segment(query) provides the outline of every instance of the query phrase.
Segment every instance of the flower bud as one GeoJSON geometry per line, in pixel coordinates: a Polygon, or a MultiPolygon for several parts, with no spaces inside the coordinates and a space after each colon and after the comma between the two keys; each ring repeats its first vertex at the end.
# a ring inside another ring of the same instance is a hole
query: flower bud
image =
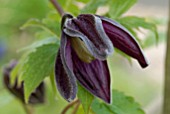
{"type": "MultiPolygon", "coordinates": [[[[15,96],[23,102],[24,102],[24,86],[23,81],[19,87],[18,85],[17,78],[15,81],[14,85],[11,85],[10,83],[11,77],[10,77],[11,75],[10,74],[13,69],[17,64],[17,62],[16,61],[12,61],[5,69],[4,67],[3,74],[3,78],[4,84],[9,91],[15,96]]],[[[42,82],[31,95],[28,102],[30,104],[36,104],[43,103],[44,101],[45,90],[44,83],[42,82]]]]}

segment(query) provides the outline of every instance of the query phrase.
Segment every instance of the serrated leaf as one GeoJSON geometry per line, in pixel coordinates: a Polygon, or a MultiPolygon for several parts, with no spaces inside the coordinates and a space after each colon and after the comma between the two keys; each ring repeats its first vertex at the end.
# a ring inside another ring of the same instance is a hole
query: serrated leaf
{"type": "Polygon", "coordinates": [[[112,104],[110,105],[104,104],[106,103],[101,102],[96,99],[92,104],[92,110],[97,114],[145,114],[143,110],[141,109],[139,104],[135,102],[133,98],[128,96],[125,96],[123,93],[116,90],[113,90],[112,93],[112,104]]]}
{"type": "Polygon", "coordinates": [[[77,93],[79,100],[80,100],[84,110],[85,114],[89,114],[89,110],[91,105],[94,98],[95,97],[84,88],[79,84],[78,85],[78,95],[77,93]]]}
{"type": "Polygon", "coordinates": [[[80,12],[83,13],[90,13],[95,14],[99,6],[103,6],[107,4],[109,0],[92,0],[88,3],[87,4],[84,8],[82,8],[80,12]]]}
{"type": "Polygon", "coordinates": [[[28,58],[22,69],[23,72],[21,78],[24,82],[24,90],[25,100],[27,103],[30,95],[35,89],[44,79],[46,77],[50,75],[53,70],[55,61],[55,56],[56,56],[59,45],[55,44],[49,44],[47,45],[42,45],[42,46],[37,48],[36,51],[32,52],[28,55],[28,58]]]}
{"type": "Polygon", "coordinates": [[[110,7],[109,14],[111,18],[115,18],[114,19],[119,17],[131,8],[137,1],[138,0],[111,0],[109,6],[110,7]]]}
{"type": "Polygon", "coordinates": [[[37,27],[42,29],[54,36],[56,36],[55,32],[50,29],[39,20],[37,19],[31,19],[27,21],[24,25],[19,28],[22,29],[22,30],[27,28],[28,27],[37,27]]]}
{"type": "Polygon", "coordinates": [[[144,18],[133,16],[128,16],[126,17],[120,18],[118,21],[123,25],[127,27],[135,29],[139,29],[140,27],[151,31],[155,34],[156,40],[157,43],[158,41],[158,37],[159,39],[156,25],[150,22],[149,22],[144,18]]]}

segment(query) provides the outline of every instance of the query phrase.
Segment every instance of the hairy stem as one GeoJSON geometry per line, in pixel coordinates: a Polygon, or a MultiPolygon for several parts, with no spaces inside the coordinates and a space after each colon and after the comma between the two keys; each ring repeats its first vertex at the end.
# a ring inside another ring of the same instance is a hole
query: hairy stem
{"type": "Polygon", "coordinates": [[[50,1],[56,9],[61,16],[63,16],[65,13],[63,9],[60,5],[57,0],[50,0],[50,1]]]}
{"type": "Polygon", "coordinates": [[[66,114],[67,111],[73,106],[78,103],[79,103],[79,100],[78,99],[74,101],[66,106],[61,113],[62,114],[66,114]]]}
{"type": "Polygon", "coordinates": [[[166,52],[165,67],[165,78],[164,93],[164,103],[163,110],[163,114],[170,114],[170,5],[169,7],[169,21],[168,25],[167,38],[167,45],[166,52]]]}

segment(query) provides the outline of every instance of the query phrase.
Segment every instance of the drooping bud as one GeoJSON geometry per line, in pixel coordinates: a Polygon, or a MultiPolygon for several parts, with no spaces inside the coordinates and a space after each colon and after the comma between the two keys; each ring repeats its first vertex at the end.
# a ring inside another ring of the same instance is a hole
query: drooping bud
{"type": "MultiPolygon", "coordinates": [[[[18,85],[17,80],[16,78],[14,85],[11,85],[10,83],[11,77],[10,79],[10,74],[13,69],[17,64],[17,62],[16,61],[12,61],[5,69],[4,67],[3,74],[3,78],[4,84],[6,87],[10,92],[24,103],[24,85],[22,81],[22,83],[19,87],[18,85]]],[[[45,94],[45,90],[44,83],[42,82],[31,95],[28,102],[30,104],[36,104],[43,103],[44,101],[45,94]]]]}
{"type": "Polygon", "coordinates": [[[139,64],[144,68],[148,66],[148,62],[146,58],[145,57],[144,53],[143,53],[141,48],[140,46],[135,39],[131,33],[125,28],[120,24],[115,21],[105,17],[98,16],[102,21],[103,26],[106,33],[112,42],[115,48],[116,48],[122,51],[128,55],[138,60],[139,64]]]}

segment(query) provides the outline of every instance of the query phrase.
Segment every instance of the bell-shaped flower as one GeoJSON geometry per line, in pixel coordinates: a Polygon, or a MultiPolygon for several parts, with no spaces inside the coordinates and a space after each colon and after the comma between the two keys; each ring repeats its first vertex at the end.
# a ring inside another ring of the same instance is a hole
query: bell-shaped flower
{"type": "MultiPolygon", "coordinates": [[[[16,78],[14,85],[12,85],[10,84],[11,76],[10,74],[13,69],[16,65],[17,63],[16,61],[12,61],[5,69],[4,67],[3,74],[3,80],[4,84],[6,87],[10,92],[24,103],[24,86],[23,81],[21,85],[18,85],[17,80],[16,78]]],[[[45,94],[45,89],[43,81],[35,90],[30,96],[28,103],[31,104],[37,104],[42,103],[44,102],[45,94]]]]}
{"type": "Polygon", "coordinates": [[[76,96],[77,90],[77,86],[76,81],[77,81],[92,94],[100,98],[109,104],[111,101],[111,82],[109,70],[106,60],[108,56],[112,54],[115,48],[119,49],[126,54],[137,60],[144,69],[148,64],[140,47],[137,42],[134,38],[123,26],[116,22],[107,18],[90,14],[82,14],[75,18],[69,14],[65,14],[62,19],[62,24],[61,28],[62,30],[61,41],[61,45],[56,59],[55,68],[55,73],[57,86],[60,93],[67,101],[72,101],[76,96]]]}

